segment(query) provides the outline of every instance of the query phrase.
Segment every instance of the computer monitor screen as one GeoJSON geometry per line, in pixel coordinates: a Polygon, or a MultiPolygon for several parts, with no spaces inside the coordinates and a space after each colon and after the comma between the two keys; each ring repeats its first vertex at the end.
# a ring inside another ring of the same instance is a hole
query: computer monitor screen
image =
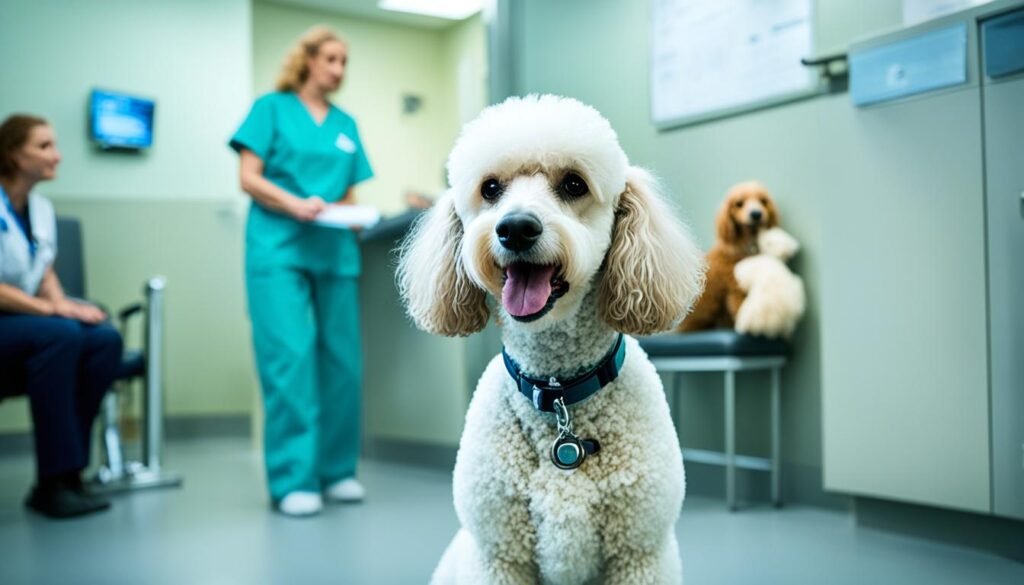
{"type": "Polygon", "coordinates": [[[94,89],[90,97],[90,132],[92,140],[103,148],[143,149],[152,146],[155,101],[106,90],[94,89]]]}

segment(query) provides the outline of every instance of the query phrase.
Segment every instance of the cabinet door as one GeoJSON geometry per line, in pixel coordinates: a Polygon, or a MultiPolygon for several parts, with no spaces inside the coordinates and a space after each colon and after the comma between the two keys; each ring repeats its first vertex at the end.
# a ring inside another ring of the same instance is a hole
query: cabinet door
{"type": "MultiPolygon", "coordinates": [[[[994,513],[1024,519],[1024,72],[988,83],[984,87],[986,185],[988,228],[988,251],[992,404],[992,445],[994,513]]],[[[1024,15],[1020,29],[1024,35],[1024,15]]]]}
{"type": "Polygon", "coordinates": [[[832,189],[822,195],[822,345],[824,469],[826,489],[990,513],[989,416],[987,362],[985,242],[980,89],[975,85],[854,111],[852,147],[844,152],[847,163],[832,189]]]}

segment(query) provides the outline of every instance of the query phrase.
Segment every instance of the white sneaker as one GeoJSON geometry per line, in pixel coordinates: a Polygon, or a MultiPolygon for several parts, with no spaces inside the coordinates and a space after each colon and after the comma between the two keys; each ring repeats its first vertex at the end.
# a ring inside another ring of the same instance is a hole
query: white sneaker
{"type": "Polygon", "coordinates": [[[354,478],[347,478],[334,483],[327,487],[325,491],[329,501],[334,502],[345,503],[358,502],[363,500],[365,496],[365,488],[354,478]]]}
{"type": "Polygon", "coordinates": [[[320,494],[312,492],[297,491],[288,494],[282,499],[278,505],[279,512],[289,516],[298,517],[315,515],[322,511],[323,505],[323,500],[320,494]]]}

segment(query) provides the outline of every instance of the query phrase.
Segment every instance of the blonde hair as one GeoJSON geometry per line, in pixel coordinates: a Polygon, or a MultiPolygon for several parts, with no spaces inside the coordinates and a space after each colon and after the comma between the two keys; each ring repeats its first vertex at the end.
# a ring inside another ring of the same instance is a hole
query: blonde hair
{"type": "Polygon", "coordinates": [[[336,41],[347,47],[347,43],[343,38],[328,27],[323,25],[316,25],[302,34],[295,45],[288,51],[276,84],[276,90],[281,91],[298,91],[309,77],[308,59],[316,56],[322,45],[328,42],[336,41]]]}

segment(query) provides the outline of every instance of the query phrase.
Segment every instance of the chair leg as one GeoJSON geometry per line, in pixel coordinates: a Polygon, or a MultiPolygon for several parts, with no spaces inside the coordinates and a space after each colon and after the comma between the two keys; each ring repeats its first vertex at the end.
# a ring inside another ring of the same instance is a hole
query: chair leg
{"type": "Polygon", "coordinates": [[[726,497],[728,509],[732,511],[736,511],[735,476],[735,371],[728,369],[725,373],[725,432],[726,454],[726,497]]]}
{"type": "Polygon", "coordinates": [[[775,507],[781,507],[782,503],[781,494],[781,442],[780,437],[781,431],[780,396],[781,392],[780,373],[780,367],[771,369],[771,415],[772,437],[772,456],[771,482],[772,500],[775,507]]]}

